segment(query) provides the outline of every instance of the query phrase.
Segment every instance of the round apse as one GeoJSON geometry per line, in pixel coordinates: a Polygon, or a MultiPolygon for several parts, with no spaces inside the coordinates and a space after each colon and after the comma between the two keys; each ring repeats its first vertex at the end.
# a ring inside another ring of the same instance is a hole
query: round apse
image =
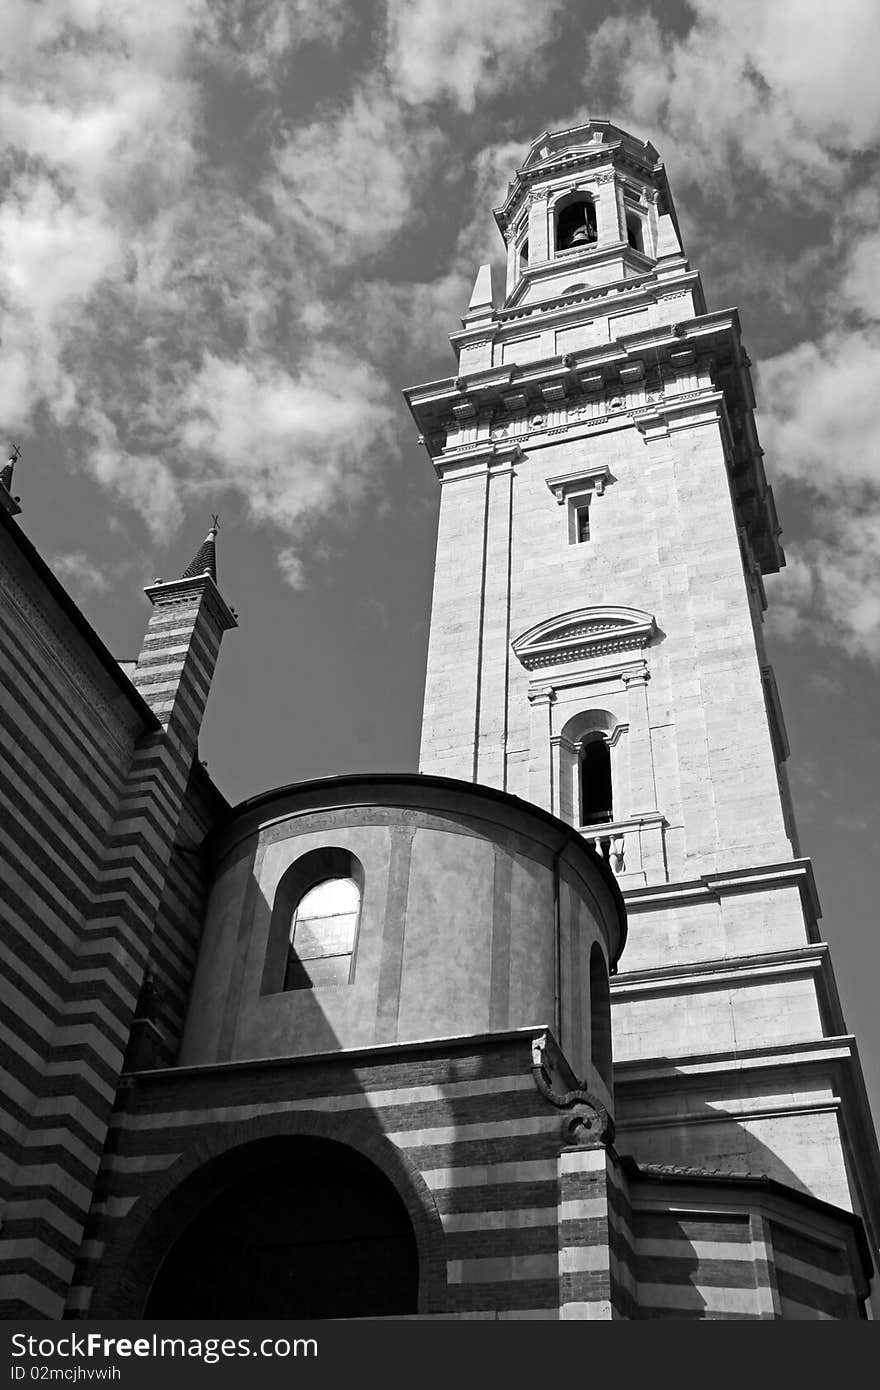
{"type": "Polygon", "coordinates": [[[337,1143],[303,1139],[290,1144],[280,1140],[275,1153],[260,1145],[260,1161],[236,1178],[198,1212],[169,1250],[157,1274],[144,1313],[145,1318],[347,1318],[407,1315],[417,1313],[418,1263],[416,1242],[409,1216],[394,1187],[369,1160],[337,1143]]]}

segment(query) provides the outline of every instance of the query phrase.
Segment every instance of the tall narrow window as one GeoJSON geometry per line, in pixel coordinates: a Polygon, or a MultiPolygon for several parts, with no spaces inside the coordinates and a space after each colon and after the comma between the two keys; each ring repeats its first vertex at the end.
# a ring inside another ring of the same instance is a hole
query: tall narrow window
{"type": "Polygon", "coordinates": [[[636,215],[632,213],[627,213],[626,217],[627,239],[630,246],[640,252],[644,252],[644,245],[641,219],[636,215]]]}
{"type": "Polygon", "coordinates": [[[580,781],[580,809],[582,826],[609,822],[613,819],[610,751],[607,741],[600,735],[582,744],[579,761],[580,781]]]}
{"type": "Polygon", "coordinates": [[[607,969],[600,946],[594,942],[590,956],[590,1009],[591,1055],[593,1063],[601,1077],[610,1090],[612,1078],[612,1047],[609,986],[607,969]]]}
{"type": "Polygon", "coordinates": [[[527,267],[529,260],[529,242],[527,237],[521,244],[519,252],[519,266],[520,274],[527,267]]]}
{"type": "Polygon", "coordinates": [[[284,985],[286,990],[327,985],[347,984],[350,979],[360,906],[360,890],[352,878],[335,877],[324,880],[307,891],[295,906],[290,927],[290,943],[284,985]]]}
{"type": "Polygon", "coordinates": [[[556,227],[556,251],[562,251],[580,249],[597,241],[597,221],[595,204],[590,199],[582,198],[575,202],[570,203],[559,212],[556,227]]]}
{"type": "Polygon", "coordinates": [[[577,507],[575,513],[575,528],[576,542],[580,544],[590,540],[590,528],[589,505],[585,504],[577,507]]]}

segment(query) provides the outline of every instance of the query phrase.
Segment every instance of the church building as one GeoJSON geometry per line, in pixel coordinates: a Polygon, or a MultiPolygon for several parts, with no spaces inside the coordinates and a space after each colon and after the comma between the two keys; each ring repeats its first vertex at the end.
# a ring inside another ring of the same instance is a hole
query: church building
{"type": "Polygon", "coordinates": [[[343,775],[271,789],[232,808],[200,762],[198,736],[222,639],[238,622],[218,583],[215,527],[179,578],[149,586],[150,619],[137,663],[117,663],[19,527],[12,461],[0,476],[0,880],[4,1053],[0,1299],[6,1318],[120,1318],[843,1319],[868,1317],[880,1241],[880,1157],[856,1048],[841,1013],[809,861],[801,855],[786,777],[786,729],[763,638],[764,578],[785,563],[754,421],[750,367],[736,310],[707,312],[699,273],[689,266],[659,153],[603,119],[534,140],[495,215],[507,251],[504,294],[482,266],[454,346],[455,375],[404,392],[441,491],[419,772],[343,775]]]}

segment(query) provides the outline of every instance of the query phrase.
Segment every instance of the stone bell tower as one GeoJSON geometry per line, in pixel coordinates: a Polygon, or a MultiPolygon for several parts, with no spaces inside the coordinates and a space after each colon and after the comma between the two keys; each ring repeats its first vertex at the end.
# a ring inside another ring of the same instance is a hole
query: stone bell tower
{"type": "Polygon", "coordinates": [[[495,216],[507,248],[505,299],[497,303],[488,266],[481,267],[461,330],[450,335],[458,363],[455,376],[405,393],[442,487],[420,770],[498,787],[549,810],[576,827],[608,859],[626,899],[630,935],[612,991],[618,1148],[646,1162],[762,1174],[863,1215],[877,1251],[878,1151],[853,1038],[846,1033],[826,947],[817,930],[819,908],[809,862],[800,856],[784,766],[789,746],[763,638],[764,578],[784,565],[776,513],[755,428],[751,379],[736,309],[707,312],[699,274],[687,262],[664,167],[655,149],[603,120],[535,140],[495,216]]]}

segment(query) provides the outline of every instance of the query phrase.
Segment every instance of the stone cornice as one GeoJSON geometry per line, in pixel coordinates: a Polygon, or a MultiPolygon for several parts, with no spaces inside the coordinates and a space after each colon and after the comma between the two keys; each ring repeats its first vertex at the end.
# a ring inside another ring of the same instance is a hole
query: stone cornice
{"type": "Polygon", "coordinates": [[[797,887],[808,924],[811,928],[822,915],[810,859],[794,859],[780,863],[707,873],[697,879],[657,885],[626,891],[625,898],[628,914],[712,900],[718,901],[722,896],[789,887],[797,887]]]}
{"type": "Polygon", "coordinates": [[[178,604],[188,604],[204,595],[207,611],[222,632],[238,626],[236,616],[223,598],[213,578],[208,573],[167,582],[157,581],[154,585],[146,587],[144,592],[155,607],[178,604]]]}
{"type": "Polygon", "coordinates": [[[656,150],[651,144],[642,142],[607,120],[593,120],[585,125],[557,132],[546,132],[532,143],[523,165],[516,171],[503,204],[493,213],[502,232],[517,213],[521,203],[535,184],[556,177],[570,178],[582,170],[590,170],[603,164],[630,169],[647,182],[665,184],[665,170],[656,150]]]}
{"type": "Polygon", "coordinates": [[[723,984],[741,985],[747,979],[751,984],[776,976],[788,977],[799,974],[813,974],[828,969],[829,951],[826,943],[819,942],[782,951],[692,962],[631,972],[621,971],[612,982],[613,997],[630,999],[675,992],[685,989],[690,992],[701,986],[715,988],[723,984]]]}
{"type": "MultiPolygon", "coordinates": [[[[778,571],[785,564],[772,490],[767,483],[752,416],[753,399],[748,358],[742,346],[737,310],[725,309],[620,335],[614,340],[525,363],[491,367],[403,392],[435,467],[484,448],[484,439],[506,436],[533,450],[561,435],[575,438],[636,424],[648,444],[676,429],[711,423],[720,428],[739,519],[762,574],[778,571]],[[698,383],[695,389],[680,389],[690,374],[698,383]],[[459,428],[472,421],[469,431],[459,428]]],[[[667,288],[668,297],[688,294],[675,279],[667,288]]]]}
{"type": "Polygon", "coordinates": [[[567,354],[556,354],[532,363],[507,365],[487,368],[464,377],[453,377],[405,390],[403,394],[418,424],[423,424],[422,416],[429,417],[463,397],[473,400],[475,407],[484,408],[501,405],[502,392],[515,388],[537,393],[546,381],[558,379],[563,370],[573,371],[581,378],[598,373],[611,382],[621,367],[638,360],[646,360],[651,366],[666,361],[686,343],[703,352],[739,344],[739,326],[737,310],[726,310],[704,315],[675,324],[662,324],[567,354]]]}
{"type": "Polygon", "coordinates": [[[652,616],[635,610],[609,607],[593,607],[567,613],[545,621],[531,628],[512,642],[512,651],[528,671],[577,662],[614,653],[642,650],[656,634],[656,624],[652,616]]]}

